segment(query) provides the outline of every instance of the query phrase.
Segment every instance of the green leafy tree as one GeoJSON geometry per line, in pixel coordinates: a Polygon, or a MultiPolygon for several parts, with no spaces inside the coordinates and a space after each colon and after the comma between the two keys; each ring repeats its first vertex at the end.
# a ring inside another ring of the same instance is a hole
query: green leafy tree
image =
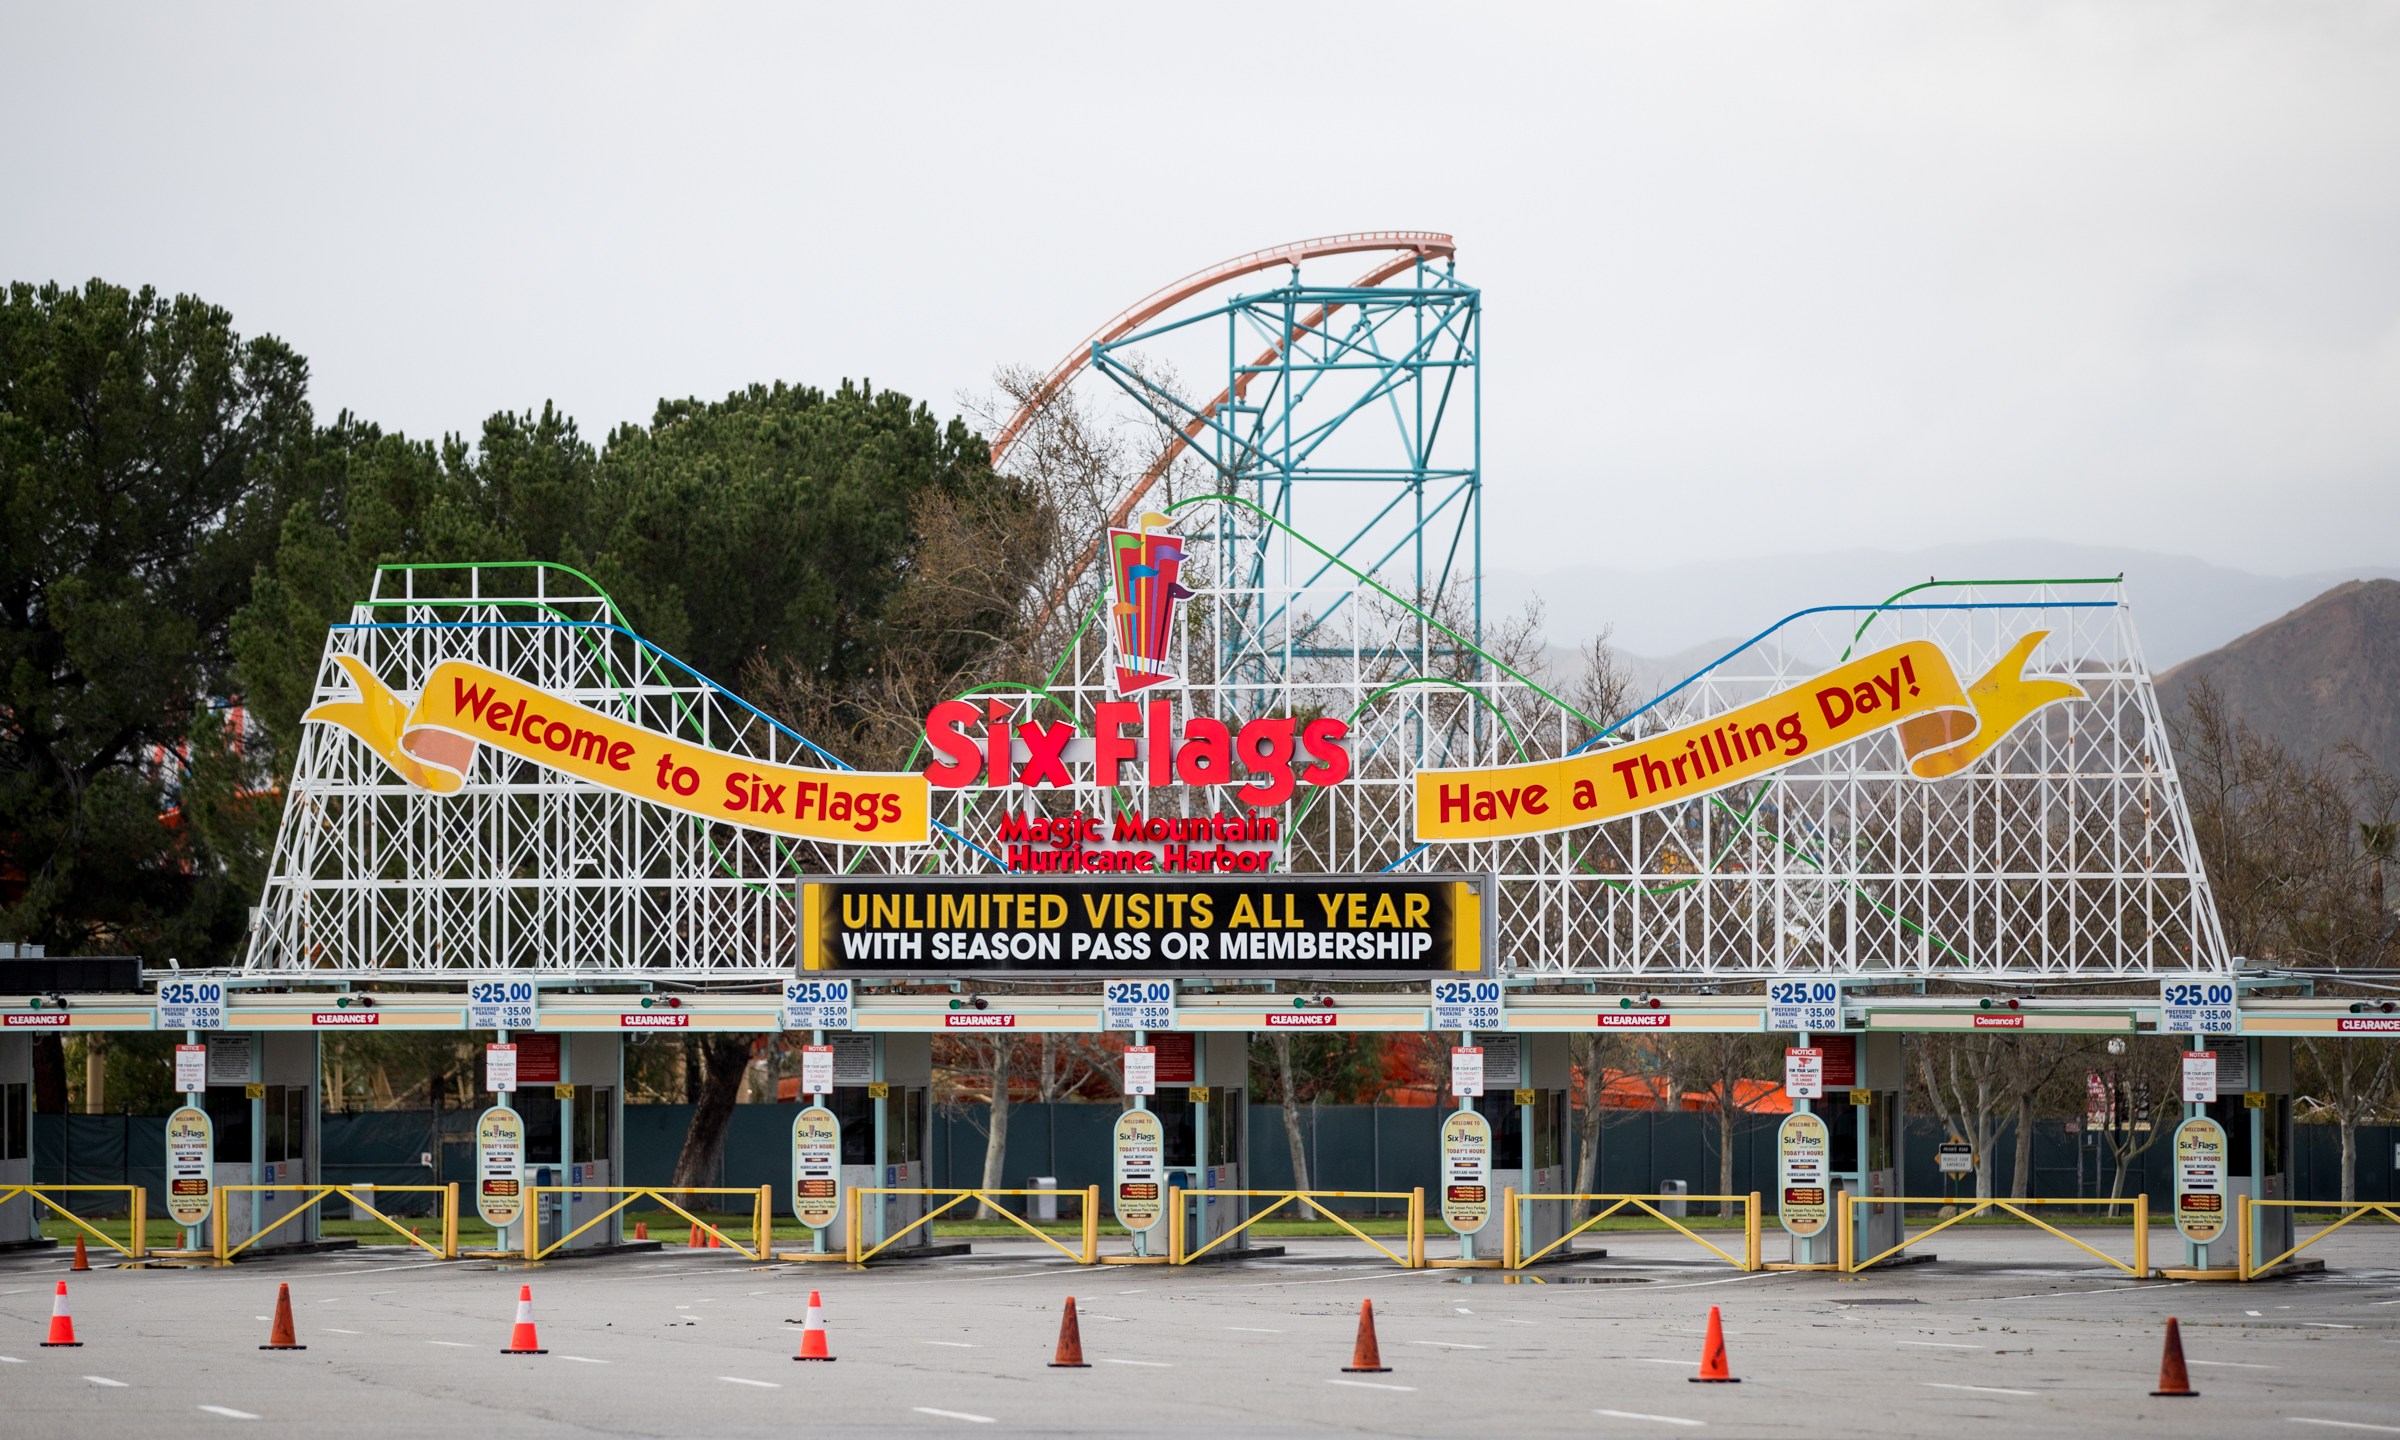
{"type": "Polygon", "coordinates": [[[171,298],[94,281],[79,290],[11,285],[0,308],[0,712],[0,842],[18,879],[0,912],[0,930],[65,951],[115,949],[224,960],[240,938],[248,898],[227,867],[257,842],[262,817],[244,803],[243,736],[226,722],[234,683],[230,628],[271,548],[311,429],[304,360],[277,339],[237,335],[227,312],[187,296],[171,298]],[[207,769],[188,798],[194,765],[207,769]]]}

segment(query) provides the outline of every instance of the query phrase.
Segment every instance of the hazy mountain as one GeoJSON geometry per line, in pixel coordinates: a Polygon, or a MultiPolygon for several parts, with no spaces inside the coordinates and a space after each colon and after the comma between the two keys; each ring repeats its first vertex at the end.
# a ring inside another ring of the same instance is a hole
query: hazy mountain
{"type": "Polygon", "coordinates": [[[1791,613],[1818,604],[1876,604],[1906,586],[1928,579],[2124,576],[2146,657],[2157,671],[2228,643],[2345,580],[2400,577],[2400,566],[2357,567],[2341,572],[2285,577],[2257,575],[2188,557],[2036,540],[2014,540],[1892,551],[1866,550],[1691,563],[1653,572],[1589,564],[1540,574],[1494,570],[1485,581],[1486,613],[1508,614],[1538,594],[1546,607],[1545,631],[1553,644],[1569,650],[1603,626],[1613,625],[1616,648],[1632,656],[1661,657],[1650,669],[1691,652],[1711,651],[1693,663],[1702,663],[1791,613]]]}
{"type": "Polygon", "coordinates": [[[2202,678],[2213,683],[2234,715],[2304,756],[2323,756],[2344,743],[2357,744],[2384,770],[2400,774],[2400,581],[2381,579],[2340,584],[2279,618],[2158,677],[2161,703],[2173,716],[2202,678]]]}

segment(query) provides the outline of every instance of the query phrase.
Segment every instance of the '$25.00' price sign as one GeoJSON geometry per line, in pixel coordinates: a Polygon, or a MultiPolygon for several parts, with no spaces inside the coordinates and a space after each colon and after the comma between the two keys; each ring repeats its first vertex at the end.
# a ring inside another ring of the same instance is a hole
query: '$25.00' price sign
{"type": "Polygon", "coordinates": [[[785,1030],[849,1030],[852,1025],[852,982],[846,979],[809,979],[786,982],[783,988],[782,1025],[785,1030]]]}
{"type": "Polygon", "coordinates": [[[1771,981],[1767,987],[1768,1008],[1765,1028],[1771,1032],[1835,1032],[1843,1029],[1839,988],[1833,981],[1771,981]]]}
{"type": "Polygon", "coordinates": [[[1501,986],[1498,980],[1439,979],[1431,982],[1432,1015],[1431,1028],[1438,1030],[1499,1031],[1503,1028],[1501,986]]]}
{"type": "Polygon", "coordinates": [[[529,980],[475,980],[468,985],[468,1029],[530,1031],[536,1028],[535,985],[529,980]]]}
{"type": "Polygon", "coordinates": [[[1171,980],[1114,980],[1105,983],[1103,1029],[1115,1030],[1166,1031],[1174,1028],[1175,986],[1171,980]]]}

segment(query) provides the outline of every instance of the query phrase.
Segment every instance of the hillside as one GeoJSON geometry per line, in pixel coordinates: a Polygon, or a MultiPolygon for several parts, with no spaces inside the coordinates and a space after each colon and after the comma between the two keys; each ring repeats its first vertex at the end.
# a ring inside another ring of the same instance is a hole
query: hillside
{"type": "Polygon", "coordinates": [[[2158,677],[2160,700],[2171,720],[2181,712],[2190,693],[2204,677],[2213,683],[2238,718],[2305,756],[2322,756],[2345,742],[2361,746],[2379,767],[2400,775],[2400,580],[2374,579],[2340,584],[2283,616],[2219,648],[2180,664],[2158,677]]]}

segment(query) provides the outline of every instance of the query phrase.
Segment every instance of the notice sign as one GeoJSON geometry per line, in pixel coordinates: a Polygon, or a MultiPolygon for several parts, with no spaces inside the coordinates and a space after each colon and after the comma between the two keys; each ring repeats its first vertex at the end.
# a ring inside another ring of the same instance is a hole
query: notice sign
{"type": "Polygon", "coordinates": [[[1129,1096],[1153,1096],[1157,1089],[1157,1050],[1155,1046],[1127,1046],[1123,1055],[1125,1094],[1129,1096]]]}
{"type": "Polygon", "coordinates": [[[2195,1244],[2209,1244],[2226,1229],[2228,1204],[2225,1183],[2227,1140],[2223,1128],[2212,1119],[2196,1118],[2184,1121],[2174,1133],[2175,1215],[2178,1230],[2195,1244]]]}
{"type": "Polygon", "coordinates": [[[1456,1234],[1470,1234],[1482,1230],[1491,1217],[1490,1170],[1492,1134],[1488,1120],[1472,1110],[1451,1111],[1441,1128],[1441,1212],[1443,1223],[1456,1234]]]}
{"type": "Polygon", "coordinates": [[[169,1214],[177,1224],[187,1227],[199,1225],[210,1216],[213,1198],[213,1125],[208,1114],[197,1108],[185,1105],[169,1115],[165,1130],[166,1160],[166,1201],[169,1214]]]}
{"type": "Polygon", "coordinates": [[[1795,1113],[1782,1121],[1777,1138],[1778,1168],[1779,1220],[1789,1234],[1810,1238],[1822,1232],[1830,1222],[1832,1202],[1829,1171],[1830,1135],[1823,1118],[1811,1113],[1795,1113]]]}
{"type": "Polygon", "coordinates": [[[486,1066],[485,1089],[495,1094],[514,1092],[518,1086],[518,1048],[512,1044],[488,1044],[486,1051],[486,1066]]]}
{"type": "Polygon", "coordinates": [[[187,1094],[203,1091],[207,1086],[207,1046],[203,1044],[178,1044],[175,1048],[175,1087],[177,1091],[187,1094]]]}
{"type": "Polygon", "coordinates": [[[247,1034],[220,1034],[208,1037],[207,1082],[210,1086],[260,1083],[258,1053],[254,1036],[247,1034]]]}
{"type": "Polygon", "coordinates": [[[1484,1093],[1485,1075],[1483,1050],[1479,1047],[1453,1047],[1451,1053],[1451,1079],[1450,1092],[1453,1097],[1479,1097],[1484,1093]]]}
{"type": "Polygon", "coordinates": [[[523,1212],[522,1173],[524,1131],[522,1119],[512,1110],[493,1106],[480,1114],[476,1126],[476,1200],[479,1217],[497,1229],[514,1223],[523,1212]]]}
{"type": "Polygon", "coordinates": [[[2218,1074],[2217,1054],[2213,1051],[2194,1051],[2185,1053],[2182,1062],[2182,1077],[2181,1098],[2186,1102],[2206,1103],[2214,1100],[2217,1094],[2218,1074]]]}
{"type": "Polygon", "coordinates": [[[795,1118],[792,1135],[793,1155],[793,1214],[806,1227],[822,1231],[833,1223],[841,1203],[840,1169],[841,1133],[838,1118],[827,1108],[813,1105],[803,1109],[795,1118]]]}
{"type": "Polygon", "coordinates": [[[802,1047],[800,1092],[810,1095],[829,1095],[834,1090],[834,1047],[829,1044],[810,1044],[802,1047]]]}
{"type": "Polygon", "coordinates": [[[1147,1111],[1127,1110],[1121,1114],[1113,1133],[1114,1213],[1119,1224],[1130,1231],[1146,1231],[1157,1224],[1165,1212],[1163,1128],[1157,1115],[1147,1111]]]}
{"type": "Polygon", "coordinates": [[[1797,1099],[1815,1099],[1824,1096],[1824,1050],[1817,1047],[1790,1047],[1785,1050],[1785,1073],[1784,1086],[1787,1096],[1797,1099]]]}

